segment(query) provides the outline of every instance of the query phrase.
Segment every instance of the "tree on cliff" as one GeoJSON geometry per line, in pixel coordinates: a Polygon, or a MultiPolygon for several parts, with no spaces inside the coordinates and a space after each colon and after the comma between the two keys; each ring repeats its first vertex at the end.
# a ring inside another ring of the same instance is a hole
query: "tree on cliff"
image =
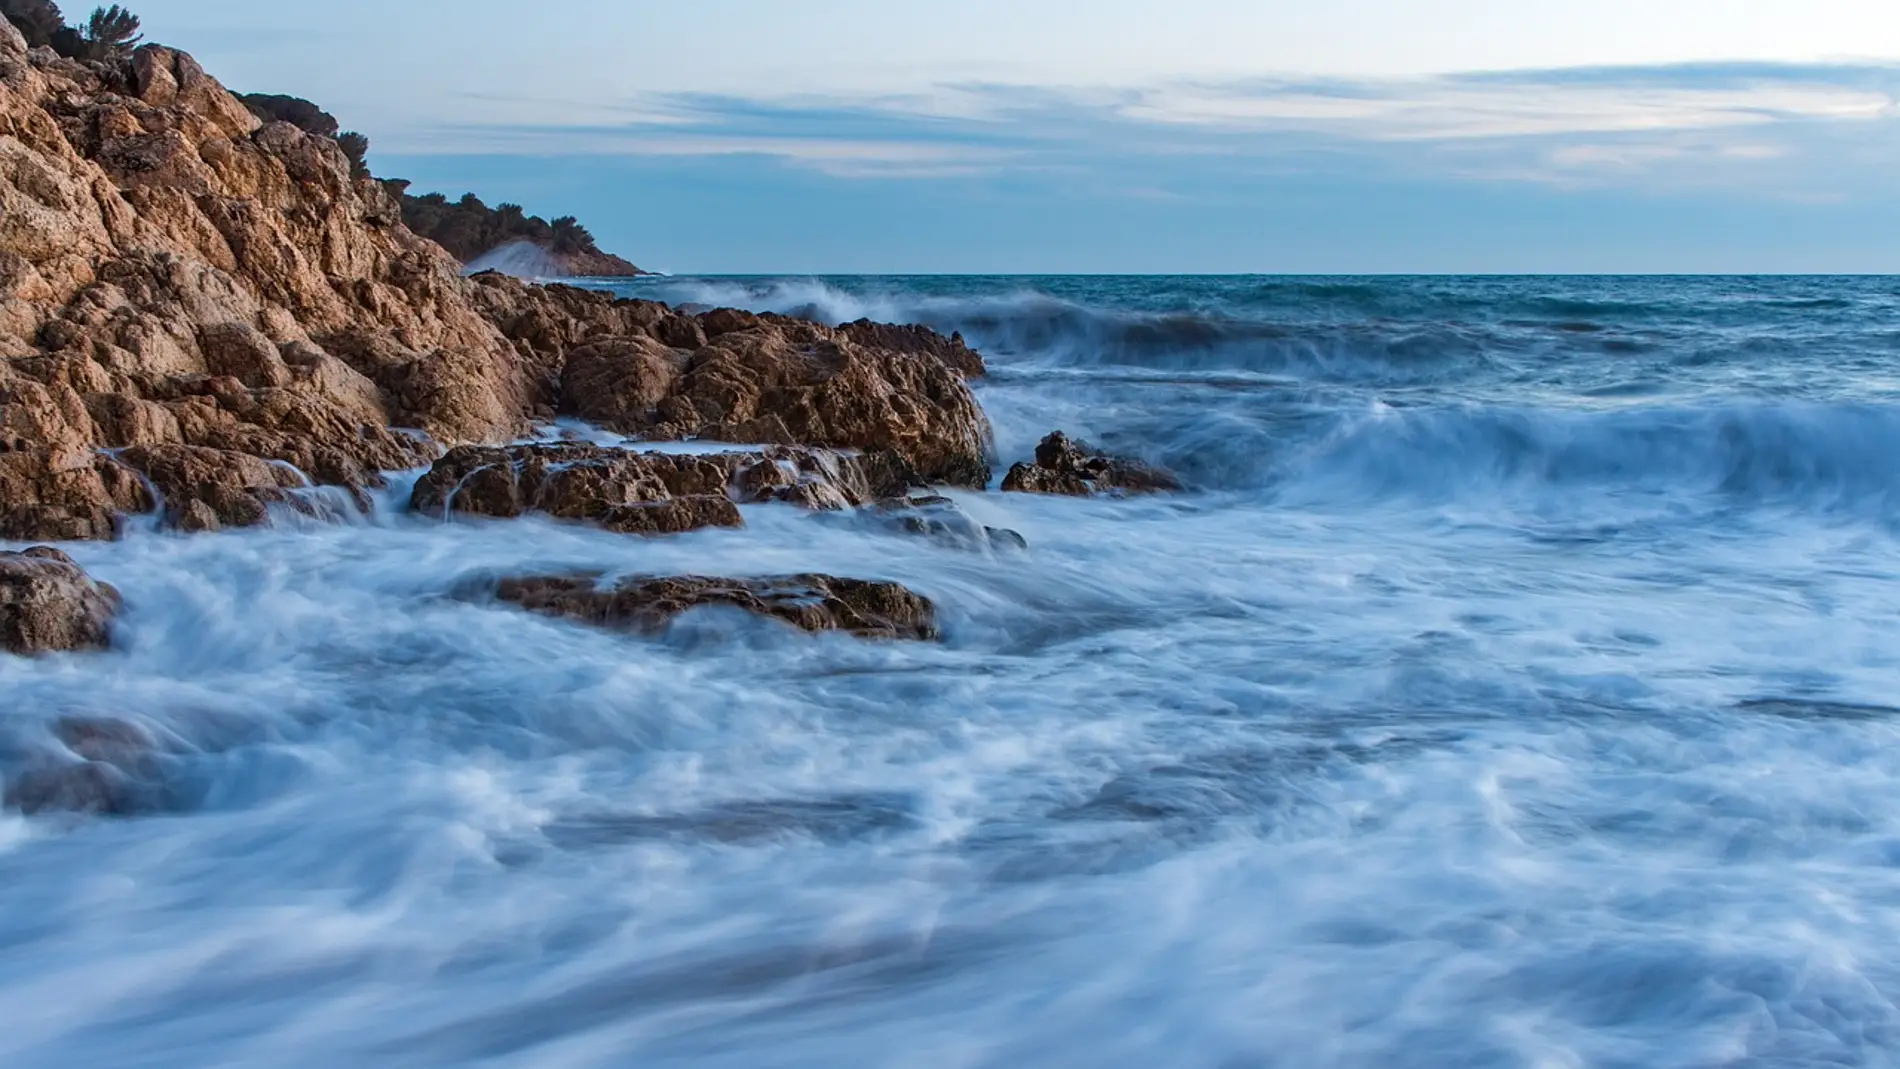
{"type": "Polygon", "coordinates": [[[555,252],[563,254],[587,253],[596,251],[595,240],[588,230],[573,216],[563,216],[553,220],[550,224],[552,235],[552,246],[555,252]]]}
{"type": "Polygon", "coordinates": [[[370,175],[366,160],[370,145],[370,138],[360,133],[352,131],[339,134],[336,139],[351,164],[352,176],[359,178],[370,175]]]}
{"type": "Polygon", "coordinates": [[[21,31],[30,47],[49,46],[66,58],[84,60],[105,60],[122,56],[141,41],[139,17],[116,4],[95,9],[83,28],[66,25],[62,14],[55,0],[0,0],[0,12],[21,31]]]}
{"type": "Polygon", "coordinates": [[[336,118],[310,101],[292,96],[277,94],[253,94],[240,95],[239,100],[257,117],[263,122],[281,121],[288,122],[313,135],[333,139],[338,139],[340,126],[336,118]]]}
{"type": "Polygon", "coordinates": [[[86,35],[98,59],[121,54],[137,46],[141,39],[139,17],[116,4],[93,10],[87,25],[86,35]]]}

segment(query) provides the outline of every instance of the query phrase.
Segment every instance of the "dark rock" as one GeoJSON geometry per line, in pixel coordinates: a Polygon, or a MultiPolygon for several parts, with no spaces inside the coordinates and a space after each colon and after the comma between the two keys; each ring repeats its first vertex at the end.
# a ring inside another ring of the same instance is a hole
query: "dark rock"
{"type": "Polygon", "coordinates": [[[109,645],[111,622],[121,606],[121,597],[112,586],[92,580],[72,559],[59,550],[41,546],[18,552],[0,552],[0,649],[19,654],[105,649],[109,645]]]}
{"type": "Polygon", "coordinates": [[[448,452],[417,485],[410,500],[413,511],[446,518],[453,514],[512,518],[535,512],[628,533],[665,534],[710,527],[744,526],[736,504],[783,501],[815,510],[857,507],[906,488],[909,471],[900,459],[882,454],[850,455],[793,447],[696,455],[641,452],[575,443],[461,448],[448,452]]]}
{"type": "Polygon", "coordinates": [[[1103,454],[1057,430],[1037,446],[1035,463],[1016,463],[1006,476],[1002,487],[1004,491],[1080,496],[1099,494],[1123,495],[1179,491],[1182,485],[1173,473],[1136,459],[1103,454]]]}
{"type": "Polygon", "coordinates": [[[948,498],[936,494],[889,499],[879,502],[873,514],[886,529],[922,537],[949,547],[966,550],[1019,552],[1029,548],[1026,539],[1015,531],[985,526],[977,522],[948,498]]]}
{"type": "Polygon", "coordinates": [[[777,619],[806,631],[844,631],[861,637],[929,640],[938,637],[933,603],[898,584],[809,574],[745,579],[701,577],[627,578],[610,587],[600,587],[595,576],[559,576],[504,579],[497,586],[496,597],[544,615],[564,617],[604,627],[640,631],[661,630],[680,614],[697,607],[722,605],[777,619]]]}
{"type": "Polygon", "coordinates": [[[29,815],[51,812],[67,812],[122,817],[185,808],[184,795],[167,779],[167,763],[172,759],[167,744],[144,727],[125,720],[102,718],[63,718],[52,725],[51,734],[60,749],[39,754],[8,774],[1,804],[29,815]]]}

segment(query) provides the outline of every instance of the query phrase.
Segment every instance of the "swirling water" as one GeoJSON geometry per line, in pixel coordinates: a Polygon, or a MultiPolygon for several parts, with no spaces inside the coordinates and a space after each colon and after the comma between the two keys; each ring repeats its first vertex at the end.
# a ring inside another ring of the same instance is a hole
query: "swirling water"
{"type": "Polygon", "coordinates": [[[1007,462],[1055,426],[1180,470],[1190,493],[1123,501],[956,494],[972,515],[1028,537],[1027,555],[980,555],[776,506],[748,507],[749,529],[645,541],[542,522],[434,524],[400,514],[404,478],[362,523],[68,547],[131,599],[118,650],[103,656],[0,661],[0,758],[44,751],[58,717],[122,716],[165,738],[169,812],[126,820],[0,815],[0,1064],[154,1066],[1698,1066],[1895,1065],[1900,1048],[1900,283],[1889,279],[881,279],[642,279],[624,292],[843,320],[865,315],[962,331],[993,366],[979,388],[1007,462]],[[646,573],[828,571],[903,580],[942,605],[942,645],[872,644],[708,612],[655,639],[606,634],[449,596],[469,573],[580,565],[646,573]]]}

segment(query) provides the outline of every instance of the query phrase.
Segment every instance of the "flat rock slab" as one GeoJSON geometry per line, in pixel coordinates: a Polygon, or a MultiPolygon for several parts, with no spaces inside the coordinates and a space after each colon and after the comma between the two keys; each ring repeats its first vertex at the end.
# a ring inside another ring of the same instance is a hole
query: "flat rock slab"
{"type": "Polygon", "coordinates": [[[112,586],[95,581],[62,551],[42,546],[19,552],[0,552],[0,650],[27,655],[55,652],[104,649],[109,645],[111,624],[121,605],[121,597],[112,586]]]}
{"type": "Polygon", "coordinates": [[[933,603],[898,583],[805,574],[750,578],[723,578],[696,576],[626,578],[610,586],[600,586],[597,576],[579,575],[508,578],[498,582],[496,597],[543,615],[563,617],[609,628],[647,632],[662,630],[682,613],[704,606],[729,606],[782,621],[807,632],[840,631],[867,638],[933,640],[939,637],[933,603]]]}

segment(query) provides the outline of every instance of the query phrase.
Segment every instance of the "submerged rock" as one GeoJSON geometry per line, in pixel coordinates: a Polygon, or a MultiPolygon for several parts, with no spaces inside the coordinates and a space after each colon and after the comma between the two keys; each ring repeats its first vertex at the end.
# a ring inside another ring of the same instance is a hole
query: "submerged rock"
{"type": "Polygon", "coordinates": [[[888,454],[849,455],[797,447],[693,455],[643,452],[576,443],[460,448],[445,455],[415,487],[410,506],[419,513],[446,518],[454,514],[512,518],[535,512],[627,533],[668,534],[704,528],[744,526],[736,505],[780,500],[811,509],[844,509],[863,505],[906,489],[914,475],[902,461],[888,454]]]}
{"type": "Polygon", "coordinates": [[[20,552],[0,552],[0,650],[28,655],[52,652],[104,649],[109,645],[111,624],[121,605],[120,595],[112,586],[94,581],[65,553],[43,545],[20,552]]]}
{"type": "Polygon", "coordinates": [[[982,525],[950,499],[939,495],[922,495],[881,500],[871,514],[885,529],[905,534],[919,536],[948,547],[966,550],[1001,552],[1022,552],[1028,549],[1027,540],[1016,531],[982,525]]]}
{"type": "Polygon", "coordinates": [[[35,755],[7,773],[1,804],[29,815],[53,812],[68,812],[110,816],[130,816],[185,808],[184,796],[166,777],[168,746],[151,731],[135,723],[121,719],[67,717],[50,725],[55,749],[35,755]]]}
{"type": "Polygon", "coordinates": [[[1122,495],[1177,491],[1182,487],[1174,473],[1136,459],[1103,454],[1057,430],[1038,444],[1035,463],[1019,463],[1013,466],[1002,484],[1003,491],[1079,496],[1102,494],[1122,495]]]}
{"type": "Polygon", "coordinates": [[[843,631],[860,637],[929,640],[939,637],[932,602],[897,583],[805,574],[743,579],[694,576],[625,579],[610,587],[601,587],[596,576],[580,575],[502,579],[495,591],[498,598],[544,615],[564,617],[604,627],[641,631],[660,630],[681,614],[697,607],[723,605],[777,619],[808,632],[843,631]]]}

